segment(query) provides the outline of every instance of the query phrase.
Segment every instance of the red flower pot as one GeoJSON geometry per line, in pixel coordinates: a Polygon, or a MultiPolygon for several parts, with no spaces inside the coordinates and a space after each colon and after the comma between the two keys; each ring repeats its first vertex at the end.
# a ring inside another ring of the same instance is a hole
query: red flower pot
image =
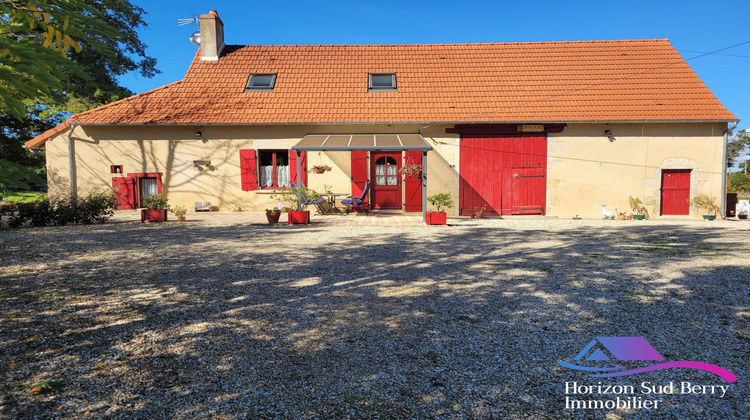
{"type": "Polygon", "coordinates": [[[143,222],[147,221],[152,222],[162,222],[167,221],[167,209],[141,209],[141,221],[143,222]]]}
{"type": "Polygon", "coordinates": [[[288,224],[309,224],[310,211],[288,211],[288,224]]]}
{"type": "Polygon", "coordinates": [[[438,212],[430,211],[426,213],[425,218],[426,224],[431,225],[447,225],[447,213],[443,212],[438,212]]]}

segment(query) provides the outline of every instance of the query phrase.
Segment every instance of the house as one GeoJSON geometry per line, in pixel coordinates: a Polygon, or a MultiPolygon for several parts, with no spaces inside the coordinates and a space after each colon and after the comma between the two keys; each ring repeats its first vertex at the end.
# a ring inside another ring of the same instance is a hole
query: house
{"type": "Polygon", "coordinates": [[[666,39],[556,42],[408,45],[224,45],[222,22],[215,10],[201,16],[201,46],[183,80],[70,117],[67,122],[29,141],[26,146],[46,149],[50,196],[114,186],[120,197],[119,208],[137,208],[145,194],[165,193],[174,205],[207,201],[222,211],[238,206],[253,211],[275,206],[271,191],[297,179],[319,192],[328,184],[337,192],[360,193],[365,182],[372,181],[371,203],[377,209],[423,211],[423,195],[448,191],[454,197],[456,215],[470,215],[484,207],[487,214],[542,214],[564,217],[601,217],[602,202],[611,210],[627,211],[629,196],[641,198],[652,217],[694,214],[687,201],[699,193],[723,198],[724,146],[728,123],[738,121],[707,88],[666,39]],[[424,164],[426,177],[400,175],[401,168],[424,164]],[[321,174],[307,173],[315,165],[329,165],[333,170],[321,174]]]}

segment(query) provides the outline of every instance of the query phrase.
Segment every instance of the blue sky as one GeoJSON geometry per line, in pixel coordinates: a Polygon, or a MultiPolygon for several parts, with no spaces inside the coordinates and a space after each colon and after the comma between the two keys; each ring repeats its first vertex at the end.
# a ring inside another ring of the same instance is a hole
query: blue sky
{"type": "MultiPolygon", "coordinates": [[[[119,80],[137,94],[182,79],[197,48],[188,41],[189,35],[197,29],[195,25],[177,26],[177,19],[192,17],[216,9],[225,25],[226,44],[402,44],[425,43],[503,42],[668,38],[685,59],[748,41],[747,20],[750,15],[750,1],[657,1],[604,1],[470,1],[362,1],[358,0],[241,2],[237,1],[136,1],[148,13],[144,18],[150,27],[140,32],[141,39],[148,45],[148,54],[158,60],[158,67],[163,73],[151,79],[129,74],[119,80]]],[[[688,62],[723,104],[741,120],[738,129],[750,128],[750,43],[688,62]]]]}

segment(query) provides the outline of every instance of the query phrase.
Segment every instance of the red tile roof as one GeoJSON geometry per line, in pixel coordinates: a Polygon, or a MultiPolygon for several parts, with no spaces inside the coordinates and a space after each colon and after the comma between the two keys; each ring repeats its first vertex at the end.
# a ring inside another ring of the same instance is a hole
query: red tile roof
{"type": "Polygon", "coordinates": [[[66,121],[48,130],[24,143],[26,147],[31,148],[40,147],[46,140],[63,131],[69,128],[69,121],[66,121]]]}
{"type": "Polygon", "coordinates": [[[226,46],[219,61],[201,61],[198,52],[183,80],[72,117],[71,122],[78,124],[257,124],[437,122],[537,122],[632,121],[736,121],[736,117],[727,111],[667,40],[622,40],[614,41],[415,45],[354,45],[226,46]],[[398,91],[367,92],[369,72],[396,72],[398,91]],[[262,91],[244,92],[250,73],[278,73],[273,92],[262,91]]]}

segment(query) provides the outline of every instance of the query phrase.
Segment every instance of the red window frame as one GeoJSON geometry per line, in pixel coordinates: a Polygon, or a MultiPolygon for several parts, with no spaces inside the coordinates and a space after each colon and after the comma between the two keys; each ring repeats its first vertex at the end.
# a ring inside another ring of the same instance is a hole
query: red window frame
{"type": "MultiPolygon", "coordinates": [[[[284,187],[277,185],[277,153],[283,152],[287,152],[287,166],[289,167],[290,177],[289,183],[294,182],[291,178],[292,169],[291,168],[291,163],[290,154],[293,153],[291,150],[269,150],[261,149],[257,151],[258,153],[258,169],[262,168],[262,154],[267,153],[272,153],[272,164],[273,168],[272,175],[272,186],[268,187],[260,187],[261,190],[271,190],[275,189],[288,188],[288,186],[284,187]]],[[[260,173],[259,171],[258,180],[260,186],[260,173]]]]}
{"type": "Polygon", "coordinates": [[[110,168],[112,174],[123,174],[123,165],[111,165],[110,168]]]}

